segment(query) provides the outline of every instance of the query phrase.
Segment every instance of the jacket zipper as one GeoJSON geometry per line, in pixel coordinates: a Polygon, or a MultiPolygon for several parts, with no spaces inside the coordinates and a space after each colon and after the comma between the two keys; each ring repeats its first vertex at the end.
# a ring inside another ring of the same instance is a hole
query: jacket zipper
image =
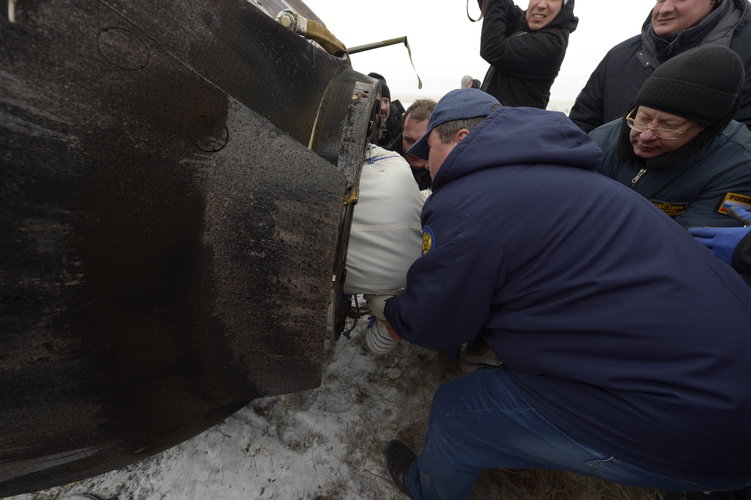
{"type": "Polygon", "coordinates": [[[648,170],[645,168],[641,168],[635,176],[631,181],[631,183],[630,187],[633,188],[646,172],[648,170]]]}

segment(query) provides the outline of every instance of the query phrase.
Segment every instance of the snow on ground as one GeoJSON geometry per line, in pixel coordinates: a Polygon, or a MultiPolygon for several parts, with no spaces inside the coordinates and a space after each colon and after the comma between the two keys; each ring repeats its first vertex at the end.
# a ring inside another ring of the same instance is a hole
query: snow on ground
{"type": "MultiPolygon", "coordinates": [[[[383,448],[390,439],[400,438],[417,451],[422,446],[432,394],[443,380],[474,370],[482,363],[496,363],[494,357],[474,359],[464,355],[460,364],[441,361],[437,353],[402,342],[389,355],[374,357],[364,344],[366,319],[361,319],[350,337],[326,343],[327,358],[320,387],[310,391],[255,400],[220,424],[185,442],[148,459],[102,475],[48,490],[8,498],[13,500],[156,499],[164,500],[193,499],[221,500],[274,499],[288,500],[371,499],[385,500],[406,498],[394,486],[386,470],[383,448]]],[[[595,500],[660,499],[660,492],[625,487],[568,473],[544,471],[489,471],[480,478],[470,498],[515,500],[544,499],[595,500]]]]}

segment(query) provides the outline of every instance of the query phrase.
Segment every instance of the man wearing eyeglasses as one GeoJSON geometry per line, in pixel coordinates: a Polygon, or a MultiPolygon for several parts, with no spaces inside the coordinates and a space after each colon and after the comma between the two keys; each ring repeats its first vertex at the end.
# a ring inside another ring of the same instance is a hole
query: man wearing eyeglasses
{"type": "Polygon", "coordinates": [[[495,97],[506,106],[527,106],[545,109],[549,101],[551,87],[558,74],[566,53],[570,34],[577,28],[578,19],[574,14],[574,0],[529,0],[527,9],[523,10],[512,0],[478,0],[484,17],[480,45],[480,54],[490,65],[480,88],[495,97]]]}
{"type": "Polygon", "coordinates": [[[732,50],[718,45],[705,45],[680,54],[662,65],[645,81],[627,114],[592,131],[590,135],[605,153],[599,171],[643,195],[683,226],[709,226],[732,227],[740,223],[729,215],[726,208],[729,202],[741,207],[751,207],[751,134],[745,125],[732,119],[740,103],[744,72],[742,61],[732,50]]]}

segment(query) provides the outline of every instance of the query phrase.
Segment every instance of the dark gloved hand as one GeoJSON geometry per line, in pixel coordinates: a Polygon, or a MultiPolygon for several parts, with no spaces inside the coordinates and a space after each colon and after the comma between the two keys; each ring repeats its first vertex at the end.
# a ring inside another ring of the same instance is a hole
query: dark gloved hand
{"type": "Polygon", "coordinates": [[[751,207],[740,208],[738,207],[729,207],[728,210],[729,214],[742,223],[746,226],[751,226],[751,207]]]}
{"type": "Polygon", "coordinates": [[[688,229],[689,233],[708,248],[714,255],[730,265],[732,265],[733,252],[740,241],[751,231],[751,227],[697,227],[688,229]]]}

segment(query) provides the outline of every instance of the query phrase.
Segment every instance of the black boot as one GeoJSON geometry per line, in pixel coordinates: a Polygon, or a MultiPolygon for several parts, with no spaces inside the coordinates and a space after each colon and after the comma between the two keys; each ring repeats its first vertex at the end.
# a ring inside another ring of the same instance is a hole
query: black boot
{"type": "Polygon", "coordinates": [[[411,497],[408,486],[408,473],[410,465],[417,459],[416,455],[403,443],[397,440],[393,440],[389,442],[386,452],[387,466],[391,476],[397,487],[404,493],[411,497]]]}

